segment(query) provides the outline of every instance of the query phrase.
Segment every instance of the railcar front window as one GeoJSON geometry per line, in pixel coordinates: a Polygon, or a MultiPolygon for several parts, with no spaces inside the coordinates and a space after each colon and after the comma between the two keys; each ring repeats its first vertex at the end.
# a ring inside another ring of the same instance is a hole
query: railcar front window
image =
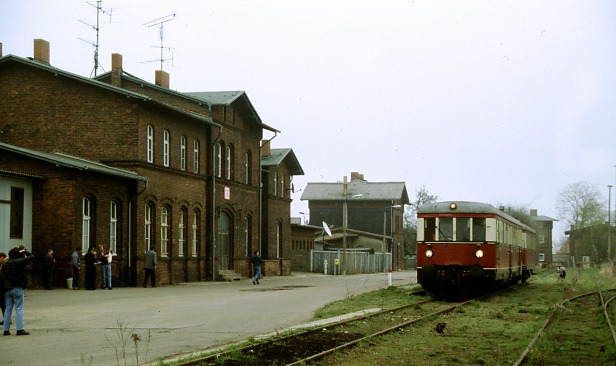
{"type": "Polygon", "coordinates": [[[456,218],[456,240],[459,241],[465,241],[467,242],[471,240],[471,235],[470,218],[456,218]]]}
{"type": "Polygon", "coordinates": [[[473,221],[473,240],[476,241],[485,241],[486,233],[486,227],[485,218],[473,218],[472,223],[473,221]]]}
{"type": "Polygon", "coordinates": [[[424,221],[424,240],[427,241],[431,241],[436,240],[436,222],[435,218],[425,218],[424,221]]]}
{"type": "Polygon", "coordinates": [[[438,234],[439,241],[449,241],[453,240],[453,218],[440,218],[439,221],[439,236],[438,234]]]}

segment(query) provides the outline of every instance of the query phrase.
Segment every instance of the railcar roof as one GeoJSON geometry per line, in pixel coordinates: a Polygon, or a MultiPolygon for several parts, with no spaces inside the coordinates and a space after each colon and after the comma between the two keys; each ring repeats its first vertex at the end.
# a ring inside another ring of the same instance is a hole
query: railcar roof
{"type": "Polygon", "coordinates": [[[441,202],[435,202],[422,205],[418,208],[417,214],[434,214],[445,213],[450,214],[454,213],[477,214],[493,214],[499,216],[520,226],[525,230],[535,233],[534,229],[525,224],[503,211],[498,209],[491,205],[486,203],[466,201],[443,201],[441,202]],[[455,209],[449,208],[452,203],[457,204],[455,209]]]}

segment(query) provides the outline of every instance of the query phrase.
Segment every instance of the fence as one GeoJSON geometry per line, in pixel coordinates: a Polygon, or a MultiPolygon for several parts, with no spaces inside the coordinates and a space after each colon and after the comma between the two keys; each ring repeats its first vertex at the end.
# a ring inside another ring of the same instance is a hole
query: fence
{"type": "MultiPolygon", "coordinates": [[[[347,274],[387,272],[391,269],[391,253],[377,253],[371,254],[367,252],[360,252],[347,250],[346,254],[347,260],[347,274]]],[[[332,251],[316,251],[312,250],[308,256],[310,272],[317,273],[321,273],[333,275],[339,275],[343,271],[344,265],[344,253],[342,250],[332,251]]]]}

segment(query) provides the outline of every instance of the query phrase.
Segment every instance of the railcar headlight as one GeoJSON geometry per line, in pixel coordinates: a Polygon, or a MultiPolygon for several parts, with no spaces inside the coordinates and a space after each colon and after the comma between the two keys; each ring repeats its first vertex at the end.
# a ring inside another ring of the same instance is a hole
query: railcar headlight
{"type": "Polygon", "coordinates": [[[429,249],[427,249],[425,254],[427,258],[431,258],[433,255],[433,251],[429,249]]]}
{"type": "Polygon", "coordinates": [[[481,250],[477,250],[475,254],[476,258],[482,258],[483,256],[483,251],[481,250]]]}

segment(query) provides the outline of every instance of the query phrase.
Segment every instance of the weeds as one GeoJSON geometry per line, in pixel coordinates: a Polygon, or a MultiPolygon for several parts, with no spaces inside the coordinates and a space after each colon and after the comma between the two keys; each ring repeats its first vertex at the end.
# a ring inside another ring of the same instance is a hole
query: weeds
{"type": "MultiPolygon", "coordinates": [[[[135,327],[130,328],[119,319],[116,320],[117,326],[116,332],[117,340],[112,340],[106,334],[105,337],[108,343],[114,348],[116,356],[116,364],[121,365],[122,360],[124,366],[129,364],[127,356],[127,345],[131,339],[134,345],[136,365],[139,365],[139,344],[142,339],[140,335],[134,332],[135,327]]],[[[146,348],[144,358],[144,360],[147,360],[147,356],[151,339],[151,331],[148,331],[148,335],[146,339],[146,348]]],[[[84,356],[82,354],[82,364],[85,364],[84,356]]],[[[92,355],[90,358],[90,366],[92,363],[92,355]]]]}

